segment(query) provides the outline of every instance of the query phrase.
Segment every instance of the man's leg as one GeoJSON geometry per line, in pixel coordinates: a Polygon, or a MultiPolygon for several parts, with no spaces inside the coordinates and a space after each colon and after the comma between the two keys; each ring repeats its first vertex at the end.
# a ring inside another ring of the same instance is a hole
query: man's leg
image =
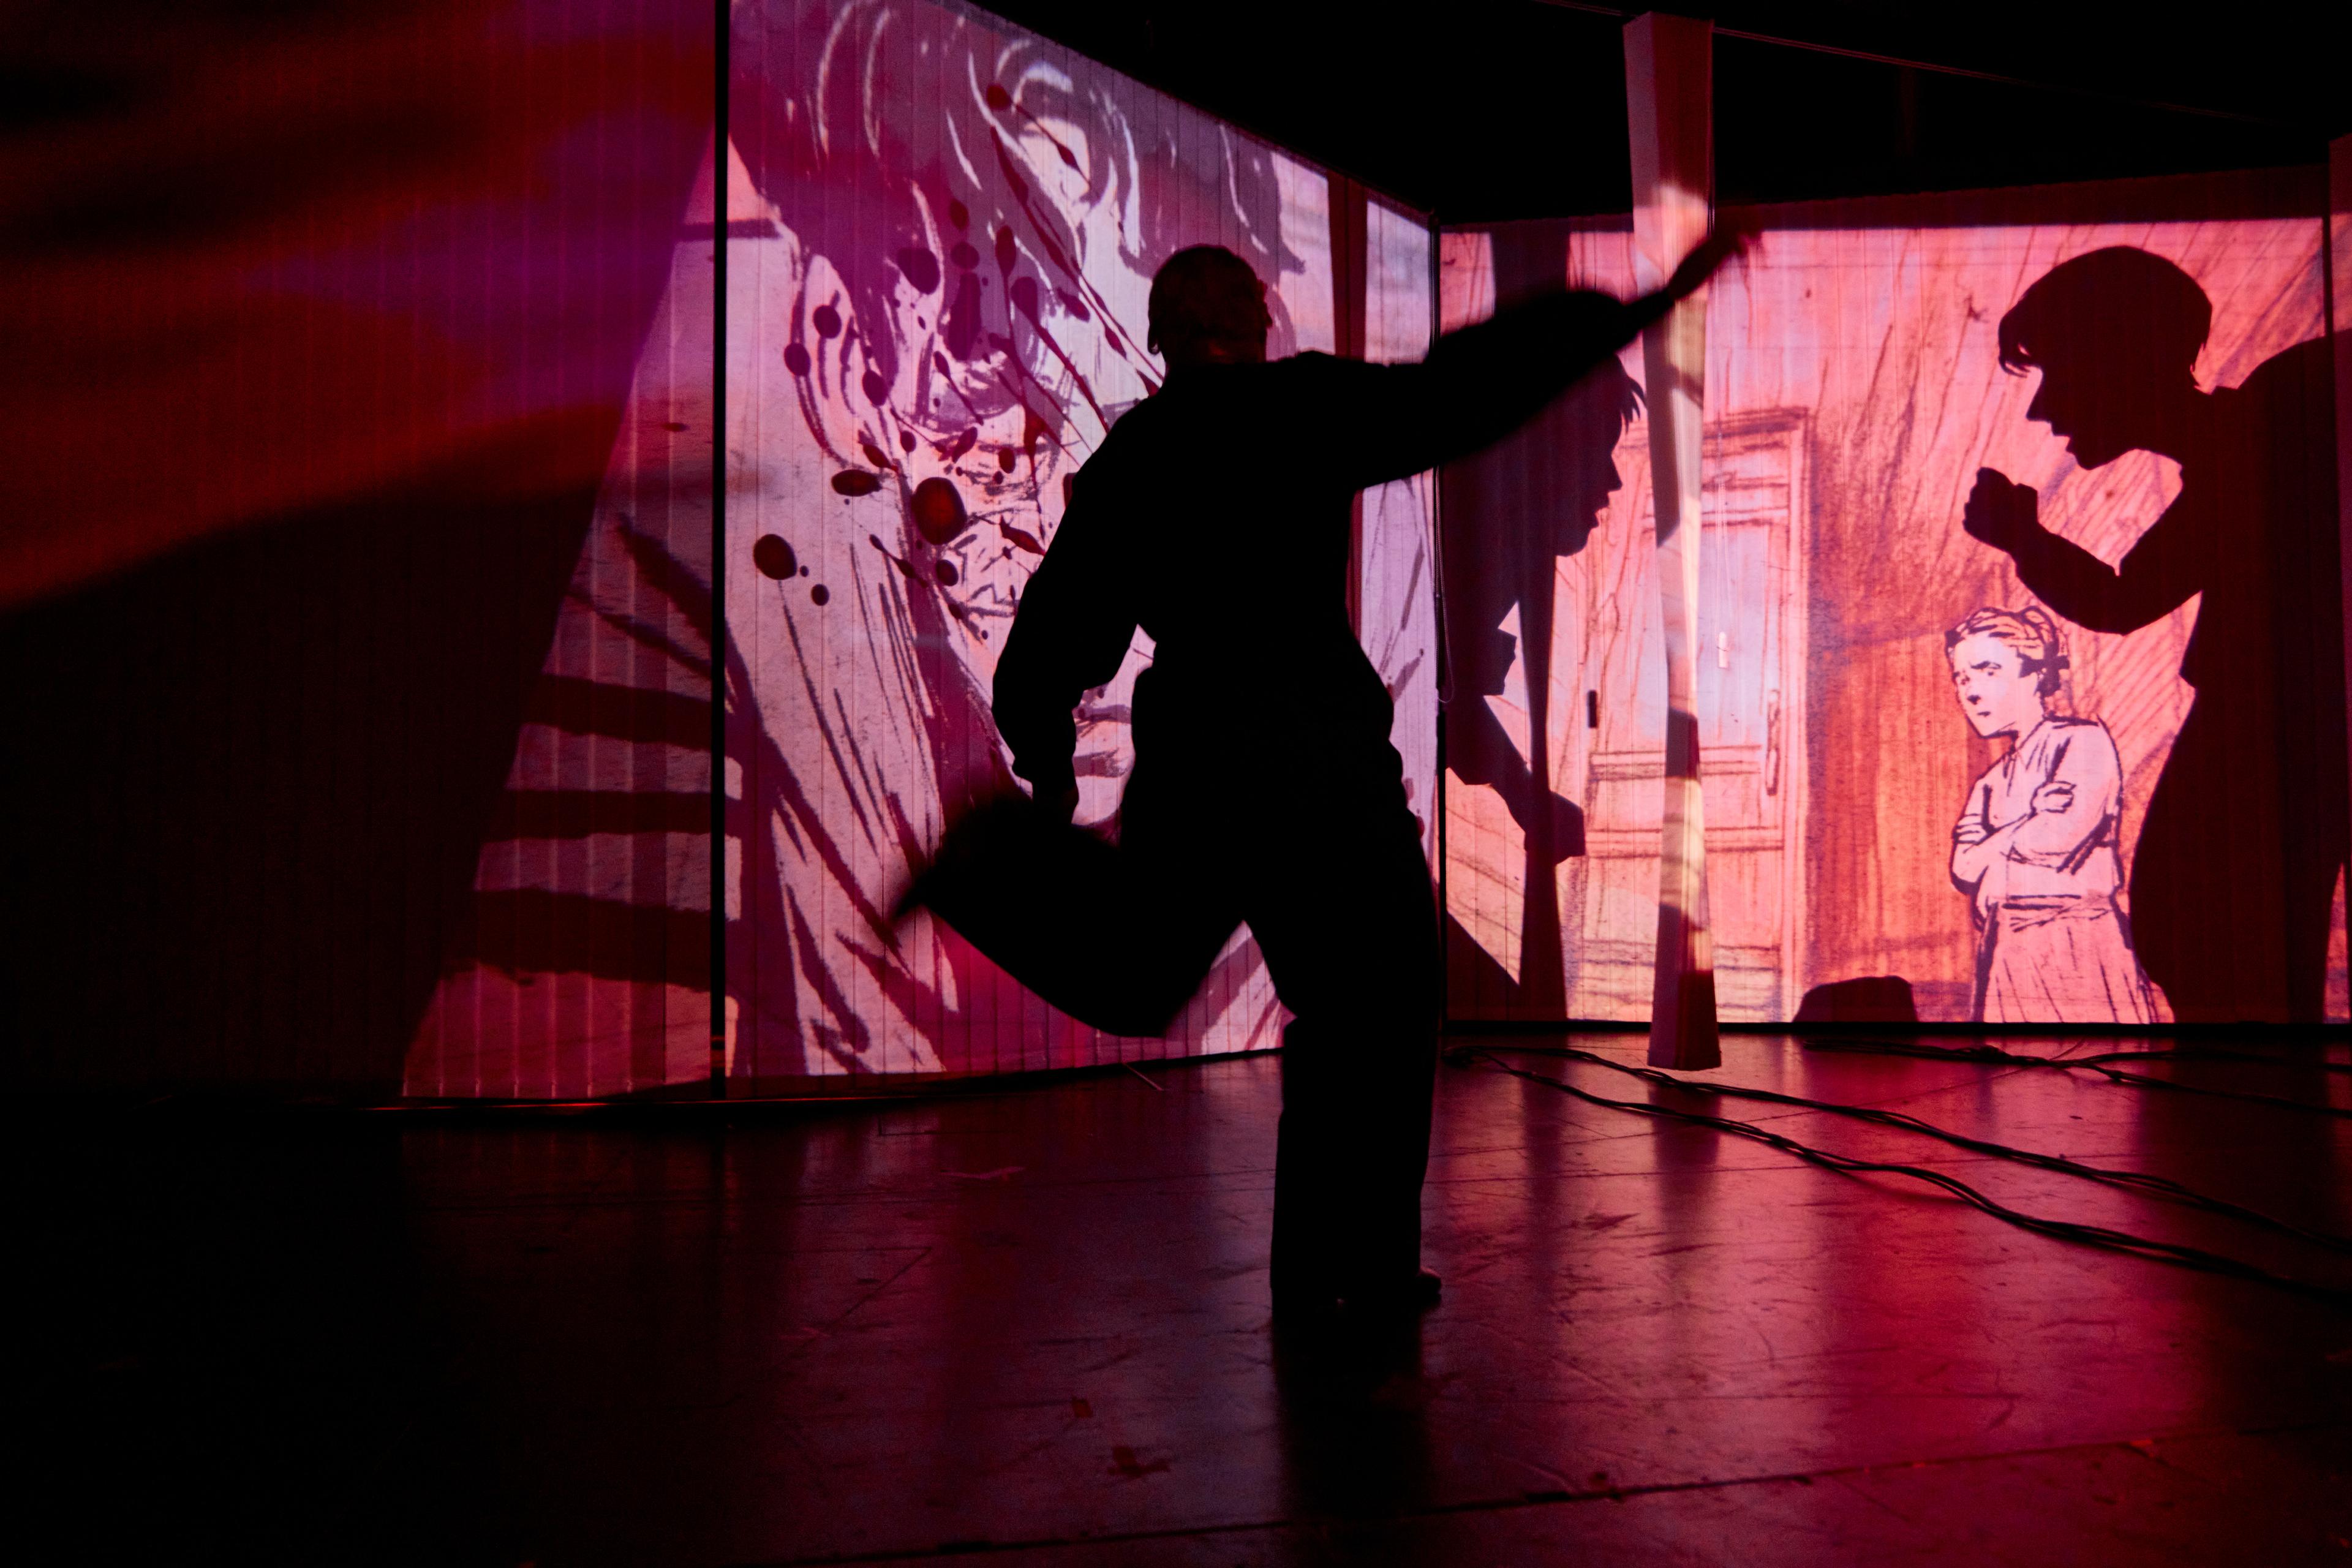
{"type": "Polygon", "coordinates": [[[1150,816],[1117,848],[1085,830],[1060,822],[1022,799],[1013,799],[970,816],[950,831],[933,865],[917,879],[902,904],[928,906],[1001,967],[1061,1010],[1113,1034],[1152,1035],[1165,1030],[1197,990],[1240,920],[1237,899],[1213,878],[1213,861],[1150,816]]]}
{"type": "Polygon", "coordinates": [[[1293,1022],[1286,1031],[1283,1061],[1284,1106],[1278,1137],[1274,1245],[1274,1290],[1278,1309],[1315,1308],[1336,1299],[1409,1292],[1419,1267],[1421,1189],[1427,1160],[1438,1007],[1438,953],[1433,898],[1415,823],[1398,798],[1375,809],[1342,813],[1261,843],[1245,913],[1293,1022]]]}

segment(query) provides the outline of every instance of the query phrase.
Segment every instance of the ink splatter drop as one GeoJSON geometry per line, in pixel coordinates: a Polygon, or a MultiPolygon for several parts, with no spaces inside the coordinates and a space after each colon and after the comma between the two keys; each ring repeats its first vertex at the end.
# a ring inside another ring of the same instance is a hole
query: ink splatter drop
{"type": "Polygon", "coordinates": [[[940,561],[935,563],[933,574],[936,581],[943,587],[951,587],[956,585],[960,579],[957,569],[950,562],[940,561]]]}
{"type": "Polygon", "coordinates": [[[1000,171],[1015,203],[1025,207],[1028,195],[1028,187],[1016,164],[1009,145],[1000,132],[994,138],[994,150],[1000,171]]]}
{"type": "Polygon", "coordinates": [[[969,360],[981,329],[981,299],[979,283],[974,274],[966,271],[961,278],[952,305],[943,317],[942,324],[946,348],[959,359],[969,360]]]}
{"type": "Polygon", "coordinates": [[[877,475],[852,469],[835,474],[831,480],[832,488],[838,493],[847,497],[858,497],[873,494],[881,488],[881,479],[877,475]]]}
{"type": "Polygon", "coordinates": [[[674,422],[665,422],[661,427],[666,431],[674,433],[684,432],[689,427],[686,423],[674,422]]]}
{"type": "Polygon", "coordinates": [[[1033,535],[1024,531],[998,520],[997,525],[1001,532],[1010,544],[1027,552],[1042,556],[1045,552],[1045,546],[1033,535]]]}
{"type": "Polygon", "coordinates": [[[996,455],[999,468],[1008,472],[1013,468],[1017,461],[1016,454],[1010,448],[999,449],[996,455]]]}
{"type": "Polygon", "coordinates": [[[813,603],[821,607],[829,602],[830,595],[828,588],[823,583],[813,586],[810,592],[810,596],[813,603]]]}
{"type": "Polygon", "coordinates": [[[952,377],[952,371],[945,356],[935,350],[933,356],[933,365],[939,374],[945,378],[952,377]]]}
{"type": "Polygon", "coordinates": [[[1011,298],[1016,309],[1034,324],[1038,322],[1039,293],[1037,281],[1034,277],[1023,276],[1013,279],[1010,290],[1011,298]]]}
{"type": "Polygon", "coordinates": [[[881,542],[876,535],[868,534],[868,543],[878,552],[882,553],[910,581],[917,579],[917,574],[910,563],[896,554],[881,542]]]}
{"type": "Polygon", "coordinates": [[[911,501],[912,519],[919,534],[934,547],[944,545],[962,532],[969,523],[968,511],[953,482],[940,476],[923,479],[916,488],[911,501]]]}
{"type": "Polygon", "coordinates": [[[881,448],[870,441],[863,441],[861,445],[864,455],[877,468],[884,468],[889,467],[889,460],[881,448]]]}
{"type": "Polygon", "coordinates": [[[968,270],[979,265],[980,258],[978,251],[967,241],[959,240],[950,252],[950,258],[956,266],[968,270]]]}
{"type": "Polygon", "coordinates": [[[1013,103],[1010,94],[1001,84],[992,83],[985,89],[984,99],[990,108],[999,111],[1009,110],[1013,103]]]}
{"type": "Polygon", "coordinates": [[[800,571],[794,553],[787,542],[773,534],[766,534],[756,540],[752,552],[754,565],[766,576],[779,581],[793,577],[800,571]]]}
{"type": "Polygon", "coordinates": [[[843,323],[839,313],[831,304],[817,307],[811,314],[812,324],[822,337],[830,338],[837,335],[843,331],[843,323]]]}
{"type": "Polygon", "coordinates": [[[917,444],[916,438],[911,431],[902,429],[899,434],[899,445],[902,452],[911,454],[917,444]]]}
{"type": "Polygon", "coordinates": [[[898,252],[896,260],[898,268],[919,293],[928,295],[939,288],[942,273],[938,259],[927,247],[912,247],[898,252]]]}
{"type": "Polygon", "coordinates": [[[934,446],[943,458],[952,461],[961,458],[972,449],[977,441],[977,428],[968,428],[950,442],[934,446]]]}
{"type": "Polygon", "coordinates": [[[1009,274],[1018,261],[1015,238],[1010,226],[1003,226],[997,231],[994,243],[995,259],[1000,269],[1009,274]]]}
{"type": "Polygon", "coordinates": [[[868,370],[863,375],[861,384],[868,402],[878,406],[887,401],[889,390],[887,383],[875,372],[868,370]]]}
{"type": "Polygon", "coordinates": [[[783,352],[783,360],[788,369],[793,375],[804,377],[810,374],[813,367],[811,357],[806,349],[799,343],[787,344],[783,352]]]}
{"type": "Polygon", "coordinates": [[[799,575],[804,577],[810,574],[810,568],[804,564],[799,568],[799,575]]]}
{"type": "Polygon", "coordinates": [[[948,213],[950,223],[959,229],[968,228],[970,219],[969,210],[961,200],[951,199],[949,205],[948,213]]]}
{"type": "Polygon", "coordinates": [[[1091,321],[1090,310],[1082,299],[1068,290],[1056,289],[1055,295],[1068,312],[1081,321],[1091,321]]]}

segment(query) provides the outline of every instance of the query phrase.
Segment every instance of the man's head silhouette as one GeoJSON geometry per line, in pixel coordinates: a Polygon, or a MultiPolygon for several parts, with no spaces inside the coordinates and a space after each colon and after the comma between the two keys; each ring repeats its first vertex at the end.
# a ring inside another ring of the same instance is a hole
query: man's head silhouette
{"type": "Polygon", "coordinates": [[[1265,303],[1265,287],[1244,260],[1222,247],[1202,244],[1177,251],[1156,272],[1149,297],[1149,349],[1162,354],[1171,370],[1184,364],[1263,363],[1272,319],[1265,303]]]}
{"type": "Polygon", "coordinates": [[[2198,396],[2193,367],[2212,324],[2210,301],[2192,278],[2170,262],[2135,247],[2109,247],[2071,258],[2037,280],[1999,322],[2000,362],[2015,374],[2037,368],[2043,377],[2027,416],[2049,425],[2084,468],[2096,468],[2134,448],[2167,450],[2181,413],[2198,396]]]}

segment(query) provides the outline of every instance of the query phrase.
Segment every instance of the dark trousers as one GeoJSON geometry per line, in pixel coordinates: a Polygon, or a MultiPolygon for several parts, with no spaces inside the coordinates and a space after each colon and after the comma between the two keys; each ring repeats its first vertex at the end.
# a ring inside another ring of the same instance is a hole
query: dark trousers
{"type": "Polygon", "coordinates": [[[1235,744],[1166,746],[1128,780],[1117,849],[1088,832],[1051,823],[1025,800],[1004,801],[958,824],[911,893],[1015,977],[1069,1015],[1115,1034],[1161,1034],[1199,988],[1237,924],[1247,921],[1292,1021],[1285,1030],[1272,1268],[1276,1299],[1304,1303],[1405,1284],[1417,1268],[1440,1003],[1439,944],[1431,880],[1393,750],[1235,744]]]}
{"type": "Polygon", "coordinates": [[[1272,1260],[1276,1301],[1303,1304],[1404,1284],[1419,1267],[1422,1190],[1429,1146],[1440,977],[1434,901],[1417,824],[1405,805],[1393,751],[1351,775],[1323,767],[1321,788],[1305,787],[1292,809],[1269,809],[1263,795],[1224,810],[1213,780],[1138,768],[1122,809],[1122,847],[1147,900],[1188,933],[1168,941],[1162,952],[1186,967],[1191,986],[1238,921],[1247,921],[1292,1022],[1285,1028],[1272,1260]]]}

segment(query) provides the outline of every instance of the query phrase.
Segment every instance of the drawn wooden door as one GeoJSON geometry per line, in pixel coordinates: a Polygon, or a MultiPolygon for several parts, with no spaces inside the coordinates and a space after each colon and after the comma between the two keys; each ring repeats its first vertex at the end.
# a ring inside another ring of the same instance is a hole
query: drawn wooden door
{"type": "MultiPolygon", "coordinates": [[[[1712,422],[1706,427],[1698,694],[1708,886],[1720,1016],[1732,1021],[1784,1021],[1801,997],[1800,943],[1803,858],[1802,550],[1804,424],[1802,412],[1777,411],[1712,422]]],[[[1562,641],[1580,609],[1584,645],[1572,665],[1584,678],[1571,709],[1590,731],[1565,749],[1563,780],[1574,780],[1576,753],[1582,752],[1587,840],[1580,921],[1562,921],[1580,934],[1570,1016],[1632,1019],[1647,1017],[1652,994],[1665,723],[1664,682],[1646,432],[1637,424],[1616,448],[1624,484],[1573,573],[1563,573],[1562,641]]]]}

